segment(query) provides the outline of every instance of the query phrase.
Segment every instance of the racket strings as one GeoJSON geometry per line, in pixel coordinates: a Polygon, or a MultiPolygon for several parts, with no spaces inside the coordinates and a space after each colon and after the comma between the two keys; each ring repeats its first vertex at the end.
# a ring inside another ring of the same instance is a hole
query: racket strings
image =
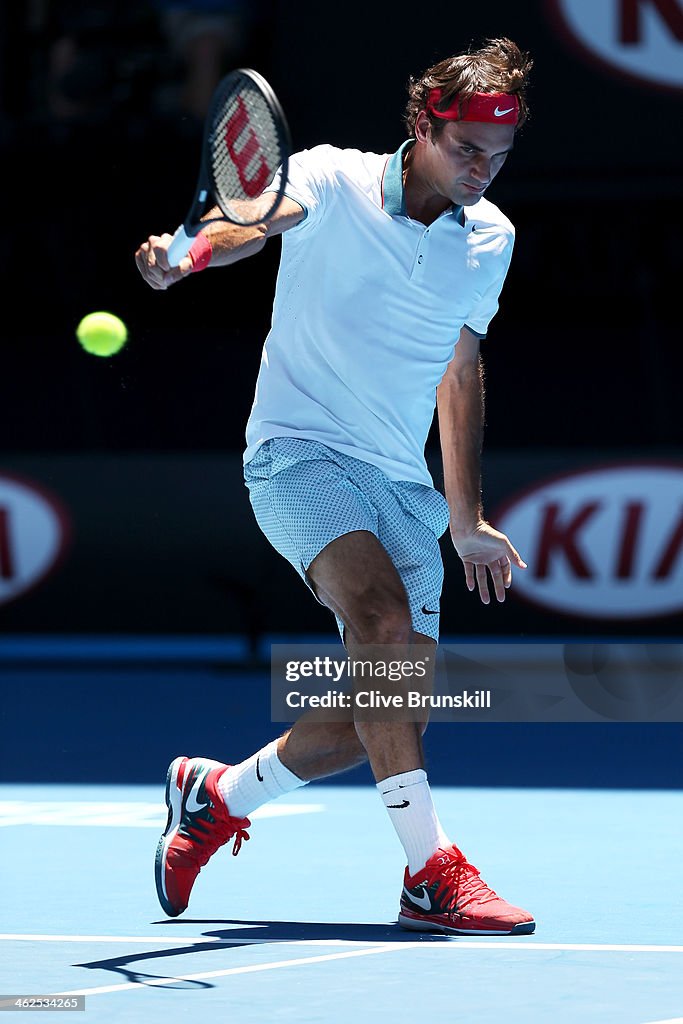
{"type": "Polygon", "coordinates": [[[261,92],[247,80],[242,82],[218,99],[214,108],[209,140],[212,174],[217,200],[239,215],[239,203],[258,197],[271,182],[283,159],[284,149],[278,123],[261,92]]]}

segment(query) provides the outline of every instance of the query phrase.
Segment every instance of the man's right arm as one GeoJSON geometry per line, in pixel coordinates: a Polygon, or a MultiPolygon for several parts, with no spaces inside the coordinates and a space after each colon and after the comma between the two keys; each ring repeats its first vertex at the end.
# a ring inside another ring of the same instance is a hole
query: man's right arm
{"type": "MultiPolygon", "coordinates": [[[[301,222],[306,215],[300,204],[285,195],[272,219],[246,227],[223,221],[208,224],[201,232],[210,244],[210,261],[202,266],[221,266],[236,262],[261,250],[269,237],[283,233],[301,222]]],[[[171,268],[168,263],[167,254],[173,235],[164,234],[160,236],[152,235],[140,246],[135,255],[136,264],[144,280],[155,290],[164,290],[192,272],[196,268],[191,255],[184,257],[178,267],[171,268]]],[[[260,198],[252,201],[257,217],[259,204],[268,209],[273,200],[260,198]]],[[[222,214],[217,207],[206,215],[206,221],[222,214]]]]}

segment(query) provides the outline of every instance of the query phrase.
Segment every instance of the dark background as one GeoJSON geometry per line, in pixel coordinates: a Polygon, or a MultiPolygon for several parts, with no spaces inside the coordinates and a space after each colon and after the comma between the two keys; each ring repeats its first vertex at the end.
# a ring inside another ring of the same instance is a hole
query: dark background
{"type": "MultiPolygon", "coordinates": [[[[268,328],[280,242],[241,265],[196,276],[165,293],[151,292],[137,275],[132,254],[148,234],[175,230],[193,196],[202,121],[182,100],[188,73],[181,44],[164,30],[166,2],[30,0],[0,9],[0,153],[4,185],[0,254],[3,295],[0,470],[22,474],[54,491],[71,510],[73,534],[66,567],[39,587],[2,607],[0,627],[5,634],[113,634],[240,633],[253,643],[277,630],[331,631],[331,621],[256,529],[239,476],[239,458],[263,340],[268,328]],[[102,308],[117,313],[130,327],[130,343],[118,357],[103,361],[81,352],[73,332],[82,315],[102,308]]],[[[484,487],[490,506],[539,476],[605,459],[680,458],[683,358],[680,334],[681,96],[615,75],[583,59],[558,33],[546,0],[517,4],[379,4],[220,0],[242,32],[219,53],[222,70],[252,65],[271,81],[288,115],[296,150],[323,142],[389,153],[405,138],[401,119],[408,76],[488,36],[509,35],[534,56],[530,120],[489,195],[517,225],[516,251],[500,308],[484,347],[488,392],[484,487]]],[[[153,684],[136,673],[102,677],[102,657],[79,668],[56,656],[65,676],[36,669],[43,648],[37,644],[14,665],[9,647],[3,663],[7,723],[32,719],[38,732],[71,715],[59,749],[40,743],[29,768],[21,747],[7,747],[23,778],[70,778],[83,764],[83,734],[92,738],[92,779],[118,779],[121,765],[136,762],[144,778],[156,777],[161,745],[194,725],[176,717],[188,684],[162,668],[153,684]],[[98,724],[102,706],[125,712],[104,738],[98,724]]],[[[476,726],[459,733],[458,752],[471,784],[676,785],[680,726],[501,727],[484,766],[476,726]]],[[[534,611],[514,598],[486,609],[464,590],[456,556],[448,549],[444,632],[515,635],[678,634],[680,618],[606,624],[534,611]]],[[[256,688],[234,715],[216,712],[214,729],[244,730],[244,744],[266,713],[255,708],[266,692],[256,688]]],[[[435,778],[450,778],[454,743],[444,733],[431,752],[435,778]]],[[[221,667],[211,682],[220,710],[221,667]]],[[[196,733],[211,747],[204,713],[196,733]]],[[[208,0],[187,0],[195,14],[208,0]]],[[[433,434],[429,461],[438,471],[433,434]]]]}
{"type": "MultiPolygon", "coordinates": [[[[620,78],[583,61],[557,33],[545,2],[512,5],[495,0],[467,12],[462,5],[437,4],[422,12],[407,4],[370,5],[353,2],[326,11],[310,1],[249,3],[242,41],[222,54],[223,68],[252,64],[270,79],[289,116],[296,150],[322,142],[392,152],[404,138],[401,118],[408,75],[489,35],[510,35],[536,59],[531,94],[532,119],[519,136],[515,152],[489,194],[518,227],[516,251],[499,312],[484,348],[488,383],[487,448],[556,447],[642,449],[681,441],[679,406],[683,359],[679,328],[681,116],[680,96],[620,78]]],[[[173,231],[187,210],[197,168],[201,122],[184,111],[178,97],[186,70],[163,31],[160,8],[148,3],[95,2],[85,5],[35,0],[25,7],[4,5],[2,17],[2,161],[6,190],[0,263],[4,287],[2,447],[5,451],[117,451],[240,450],[263,339],[267,331],[280,242],[240,266],[195,277],[164,294],[146,289],[134,268],[133,251],[151,232],[173,231]],[[130,325],[131,344],[110,362],[87,357],[75,343],[74,328],[85,312],[112,309],[130,325]],[[55,55],[67,38],[78,56],[58,74],[55,55]],[[65,96],[76,112],[61,112],[65,96]]]]}
{"type": "MultiPolygon", "coordinates": [[[[516,6],[493,0],[480,9],[437,3],[422,14],[401,1],[386,7],[355,2],[327,11],[307,0],[147,0],[141,2],[33,0],[25,5],[3,6],[1,21],[0,144],[5,185],[0,262],[3,284],[0,469],[28,476],[60,497],[72,514],[72,544],[65,565],[42,586],[1,607],[3,632],[267,632],[333,629],[329,614],[315,603],[256,528],[241,479],[239,459],[263,341],[268,329],[280,242],[273,239],[258,256],[226,269],[198,274],[162,294],[148,289],[135,268],[133,253],[148,234],[175,230],[193,196],[204,110],[187,98],[193,58],[201,70],[214,57],[216,75],[238,65],[254,66],[270,79],[290,119],[295,150],[326,142],[389,153],[402,142],[407,79],[435,61],[494,35],[509,35],[532,54],[531,119],[519,134],[515,151],[489,193],[518,227],[516,249],[498,314],[483,345],[488,387],[483,489],[489,515],[511,494],[554,472],[625,459],[681,460],[680,396],[683,364],[679,317],[681,212],[681,95],[623,77],[582,58],[558,30],[551,0],[516,6]],[[118,313],[130,327],[130,343],[113,359],[98,359],[81,351],[73,331],[83,315],[99,308],[118,313]],[[188,19],[229,18],[224,44],[210,31],[197,47],[168,28],[180,5],[188,19]]],[[[631,633],[634,624],[568,618],[518,602],[513,591],[505,605],[486,608],[464,590],[458,557],[445,540],[444,632],[522,635],[631,633]]],[[[662,635],[680,632],[678,615],[639,622],[636,631],[662,635]]],[[[427,450],[437,486],[441,476],[434,429],[427,450]]]]}

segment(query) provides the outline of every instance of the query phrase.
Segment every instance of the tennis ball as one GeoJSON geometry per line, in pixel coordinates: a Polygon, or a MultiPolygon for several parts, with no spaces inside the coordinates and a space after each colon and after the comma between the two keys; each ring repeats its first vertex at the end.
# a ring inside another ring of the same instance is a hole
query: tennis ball
{"type": "Polygon", "coordinates": [[[126,342],[128,334],[126,326],[120,318],[108,312],[99,311],[85,316],[80,322],[76,330],[77,337],[81,345],[88,353],[103,357],[107,357],[118,353],[126,342]]]}

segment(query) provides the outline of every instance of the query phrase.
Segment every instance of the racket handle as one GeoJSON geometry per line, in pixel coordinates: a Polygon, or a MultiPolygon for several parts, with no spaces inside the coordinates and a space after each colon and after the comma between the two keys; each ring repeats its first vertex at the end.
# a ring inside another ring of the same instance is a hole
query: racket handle
{"type": "Polygon", "coordinates": [[[167,252],[168,259],[170,267],[177,267],[181,261],[189,252],[195,240],[195,236],[188,235],[183,224],[176,231],[167,252]]]}

